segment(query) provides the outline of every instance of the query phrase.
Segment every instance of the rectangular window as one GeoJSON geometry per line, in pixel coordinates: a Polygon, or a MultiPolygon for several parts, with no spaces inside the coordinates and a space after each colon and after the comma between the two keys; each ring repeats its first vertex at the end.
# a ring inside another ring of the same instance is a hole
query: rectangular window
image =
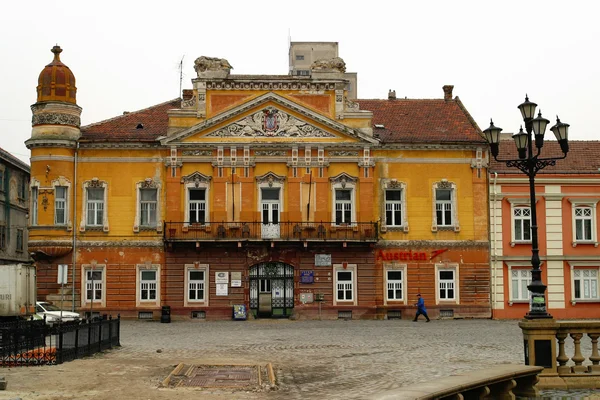
{"type": "Polygon", "coordinates": [[[38,187],[32,187],[31,190],[31,224],[33,225],[37,225],[38,223],[38,187]]]}
{"type": "Polygon", "coordinates": [[[345,225],[351,223],[352,209],[352,197],[351,190],[345,189],[335,189],[335,199],[336,221],[336,225],[345,225]]]}
{"type": "Polygon", "coordinates": [[[574,291],[574,298],[577,300],[599,300],[598,291],[598,269],[573,269],[574,291]]]}
{"type": "Polygon", "coordinates": [[[387,270],[387,300],[403,300],[403,270],[387,270]]]}
{"type": "Polygon", "coordinates": [[[17,229],[16,244],[16,251],[19,252],[23,252],[24,248],[24,233],[23,229],[17,229]]]}
{"type": "Polygon", "coordinates": [[[271,293],[272,289],[271,288],[271,280],[269,279],[263,279],[259,280],[259,293],[271,293]]]}
{"type": "Polygon", "coordinates": [[[308,76],[310,75],[310,71],[308,70],[296,70],[296,75],[301,76],[308,76]]]}
{"type": "Polygon", "coordinates": [[[89,301],[101,301],[103,298],[103,270],[86,270],[86,300],[89,301]]]}
{"type": "Polygon", "coordinates": [[[304,55],[297,55],[295,56],[296,60],[304,60],[304,55]]]}
{"type": "Polygon", "coordinates": [[[513,209],[514,229],[514,241],[531,241],[531,211],[530,207],[516,207],[513,209]]]}
{"type": "Polygon", "coordinates": [[[336,297],[338,301],[353,301],[353,284],[352,271],[336,271],[337,277],[337,286],[336,290],[337,294],[336,297]]]}
{"type": "Polygon", "coordinates": [[[531,282],[531,271],[527,269],[511,269],[511,300],[516,301],[524,301],[529,300],[529,291],[527,287],[531,282]]]}
{"type": "Polygon", "coordinates": [[[156,226],[157,218],[157,189],[140,189],[140,226],[156,226]]]}
{"type": "Polygon", "coordinates": [[[0,249],[5,249],[6,247],[6,226],[0,226],[0,249]]]}
{"type": "Polygon", "coordinates": [[[246,167],[244,169],[244,177],[247,177],[245,178],[249,177],[249,169],[250,168],[246,167]]]}
{"type": "Polygon", "coordinates": [[[386,212],[385,214],[386,218],[385,222],[386,226],[402,226],[402,190],[385,190],[385,208],[386,212]]]}
{"type": "Polygon", "coordinates": [[[157,270],[141,270],[140,273],[140,300],[156,300],[157,290],[157,270]]]}
{"type": "Polygon", "coordinates": [[[104,188],[87,188],[87,226],[103,226],[104,204],[104,188]]]}
{"type": "Polygon", "coordinates": [[[19,199],[24,199],[26,198],[27,182],[26,178],[24,176],[23,178],[19,180],[18,195],[19,199]]]}
{"type": "Polygon", "coordinates": [[[205,297],[205,275],[204,271],[192,270],[188,270],[188,301],[204,301],[205,297]]]}
{"type": "Polygon", "coordinates": [[[435,189],[436,197],[436,217],[438,226],[452,226],[452,189],[435,189]]]}
{"type": "Polygon", "coordinates": [[[318,173],[319,178],[323,178],[324,176],[324,169],[325,168],[321,167],[319,169],[319,175],[318,173]]]}
{"type": "Polygon", "coordinates": [[[439,298],[441,300],[455,300],[455,270],[438,270],[439,298]]]}
{"type": "Polygon", "coordinates": [[[189,189],[189,224],[205,224],[206,220],[206,189],[189,189]]]}
{"type": "Polygon", "coordinates": [[[218,173],[218,177],[223,177],[223,169],[222,167],[218,167],[217,171],[218,173]]]}
{"type": "Polygon", "coordinates": [[[368,178],[369,176],[369,168],[364,168],[364,178],[368,178]]]}
{"type": "Polygon", "coordinates": [[[4,170],[0,170],[0,191],[4,191],[4,178],[5,172],[4,170]]]}
{"type": "Polygon", "coordinates": [[[63,186],[55,186],[55,225],[66,225],[66,213],[67,191],[67,187],[63,186]]]}
{"type": "Polygon", "coordinates": [[[575,210],[575,225],[576,241],[592,241],[592,229],[593,223],[592,212],[592,208],[588,207],[576,207],[575,210]]]}

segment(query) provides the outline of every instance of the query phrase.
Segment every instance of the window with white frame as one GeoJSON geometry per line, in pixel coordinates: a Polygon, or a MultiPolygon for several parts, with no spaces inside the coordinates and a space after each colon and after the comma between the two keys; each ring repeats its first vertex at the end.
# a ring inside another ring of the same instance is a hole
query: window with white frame
{"type": "Polygon", "coordinates": [[[153,301],[157,300],[157,287],[158,281],[157,277],[158,271],[156,270],[140,270],[139,285],[140,290],[139,293],[139,301],[153,301]]]}
{"type": "Polygon", "coordinates": [[[206,221],[206,189],[189,189],[189,200],[188,204],[189,210],[189,224],[204,224],[206,221]]]}
{"type": "Polygon", "coordinates": [[[336,225],[346,225],[352,223],[352,191],[349,189],[335,189],[335,221],[336,225]]]}
{"type": "Polygon", "coordinates": [[[31,186],[31,224],[33,225],[37,225],[38,223],[38,193],[39,191],[37,186],[33,186],[32,188],[31,186]]]}
{"type": "Polygon", "coordinates": [[[140,226],[147,227],[155,227],[157,222],[157,189],[140,189],[140,226]]]}
{"type": "Polygon", "coordinates": [[[514,241],[517,242],[531,241],[531,208],[528,206],[514,206],[513,209],[513,227],[514,241]]]}
{"type": "Polygon", "coordinates": [[[578,244],[592,244],[597,247],[598,246],[597,233],[597,216],[596,212],[597,204],[600,200],[597,198],[568,198],[572,206],[572,244],[574,248],[578,244]]]}
{"type": "Polygon", "coordinates": [[[442,180],[433,184],[433,214],[432,231],[453,229],[456,232],[460,230],[458,221],[457,198],[457,189],[455,184],[446,180],[442,180]]]}
{"type": "Polygon", "coordinates": [[[531,282],[531,270],[524,268],[510,269],[511,288],[510,295],[510,301],[528,301],[530,297],[528,288],[527,287],[531,282]]]}
{"type": "Polygon", "coordinates": [[[458,304],[460,300],[459,297],[459,268],[458,264],[442,263],[435,265],[436,304],[452,302],[458,304]]]}
{"type": "Polygon", "coordinates": [[[436,202],[436,220],[438,227],[443,226],[452,226],[452,198],[450,189],[436,189],[435,193],[436,195],[435,204],[436,202]]]}
{"type": "Polygon", "coordinates": [[[336,271],[336,299],[338,302],[343,301],[352,301],[354,297],[353,294],[354,289],[353,284],[353,275],[352,271],[336,271]]]}
{"type": "Polygon", "coordinates": [[[598,292],[598,269],[584,268],[576,268],[572,270],[573,278],[573,298],[576,300],[600,300],[598,292]]]}
{"type": "Polygon", "coordinates": [[[386,272],[387,301],[400,301],[404,300],[404,271],[401,269],[388,269],[386,272]]]}
{"type": "Polygon", "coordinates": [[[402,189],[389,189],[385,191],[385,225],[389,227],[402,226],[403,222],[402,215],[402,189]]]}
{"type": "Polygon", "coordinates": [[[104,201],[104,188],[87,188],[87,207],[86,222],[87,226],[103,226],[105,204],[104,201]]]}
{"type": "Polygon", "coordinates": [[[85,271],[85,298],[86,302],[102,302],[104,295],[104,290],[103,269],[89,269],[85,271]]]}
{"type": "Polygon", "coordinates": [[[188,292],[188,301],[192,302],[195,301],[204,301],[205,297],[205,270],[194,270],[190,269],[188,272],[188,282],[187,286],[188,292]]]}
{"type": "Polygon", "coordinates": [[[55,186],[55,225],[65,225],[67,222],[67,212],[66,208],[67,202],[67,186],[55,186]]]}

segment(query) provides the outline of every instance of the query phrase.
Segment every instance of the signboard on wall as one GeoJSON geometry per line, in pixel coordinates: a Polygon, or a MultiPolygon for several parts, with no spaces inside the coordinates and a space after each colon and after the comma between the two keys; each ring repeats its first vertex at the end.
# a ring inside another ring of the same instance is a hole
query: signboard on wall
{"type": "Polygon", "coordinates": [[[218,284],[228,284],[229,282],[229,276],[228,272],[215,272],[215,283],[218,284]]]}
{"type": "Polygon", "coordinates": [[[219,296],[227,296],[228,294],[228,285],[225,283],[217,283],[216,286],[216,295],[219,296]]]}
{"type": "Polygon", "coordinates": [[[231,287],[241,287],[242,285],[242,273],[240,272],[231,272],[231,287]]]}
{"type": "Polygon", "coordinates": [[[315,266],[330,266],[332,265],[331,258],[331,254],[315,254],[315,266]]]}
{"type": "Polygon", "coordinates": [[[309,284],[314,283],[314,271],[310,270],[301,270],[300,273],[300,283],[307,284],[309,284]]]}

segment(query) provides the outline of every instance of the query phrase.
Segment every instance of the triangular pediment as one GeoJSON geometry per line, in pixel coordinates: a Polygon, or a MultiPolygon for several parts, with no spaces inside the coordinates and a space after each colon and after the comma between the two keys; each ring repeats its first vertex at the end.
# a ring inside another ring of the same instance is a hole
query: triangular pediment
{"type": "Polygon", "coordinates": [[[378,141],[356,129],[347,126],[281,96],[271,92],[249,101],[223,113],[161,140],[163,145],[176,145],[180,143],[191,143],[214,142],[222,140],[229,142],[242,141],[250,139],[254,142],[278,140],[279,141],[312,140],[357,143],[378,143],[378,141]]]}

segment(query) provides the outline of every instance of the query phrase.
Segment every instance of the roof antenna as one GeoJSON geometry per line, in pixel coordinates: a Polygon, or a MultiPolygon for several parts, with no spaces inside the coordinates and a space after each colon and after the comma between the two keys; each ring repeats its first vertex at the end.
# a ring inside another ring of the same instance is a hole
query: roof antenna
{"type": "Polygon", "coordinates": [[[182,100],[183,96],[182,91],[183,69],[183,62],[185,55],[183,55],[180,62],[178,67],[179,69],[179,78],[180,82],[179,89],[179,96],[182,100]]]}

